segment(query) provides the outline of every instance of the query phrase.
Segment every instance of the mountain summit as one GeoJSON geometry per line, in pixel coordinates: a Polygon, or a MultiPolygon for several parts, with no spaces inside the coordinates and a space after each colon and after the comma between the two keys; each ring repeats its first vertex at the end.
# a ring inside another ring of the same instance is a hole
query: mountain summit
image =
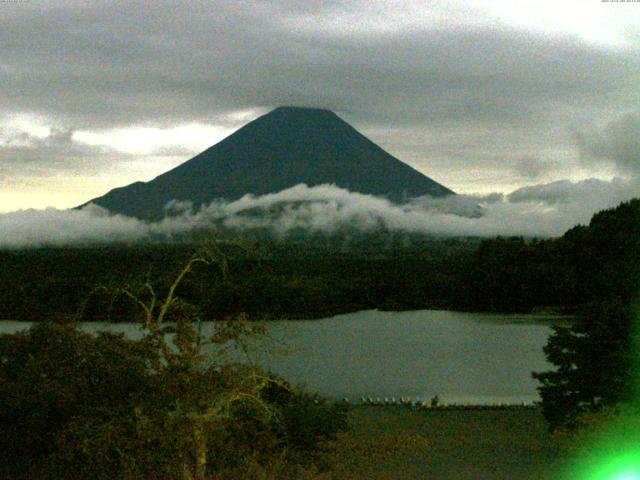
{"type": "Polygon", "coordinates": [[[454,193],[387,153],[329,110],[294,107],[279,107],[244,126],[220,142],[182,164],[146,183],[138,182],[112,191],[91,201],[113,212],[148,220],[159,220],[164,214],[164,206],[171,200],[190,201],[197,207],[217,199],[235,200],[248,193],[259,195],[277,192],[301,183],[311,186],[330,183],[352,191],[386,197],[397,202],[422,195],[441,196],[454,193]]]}

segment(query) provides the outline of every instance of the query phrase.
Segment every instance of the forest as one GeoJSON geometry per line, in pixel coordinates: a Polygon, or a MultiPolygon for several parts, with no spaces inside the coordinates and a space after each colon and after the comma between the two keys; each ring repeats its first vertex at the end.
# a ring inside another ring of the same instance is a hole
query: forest
{"type": "MultiPolygon", "coordinates": [[[[218,243],[231,259],[223,277],[215,267],[196,268],[180,287],[180,295],[203,307],[203,318],[217,320],[245,312],[255,319],[307,319],[366,309],[405,310],[430,308],[459,310],[527,313],[535,310],[571,313],[587,303],[615,299],[626,302],[635,294],[640,264],[636,260],[640,252],[638,210],[638,199],[595,215],[588,226],[576,226],[557,239],[531,239],[519,237],[486,239],[469,238],[445,239],[383,231],[372,234],[352,232],[332,236],[299,234],[277,239],[261,236],[218,243]]],[[[150,277],[158,289],[167,288],[168,281],[200,245],[188,239],[177,243],[117,244],[0,251],[0,319],[37,321],[55,318],[73,318],[82,311],[82,320],[126,320],[135,307],[123,297],[115,303],[94,290],[98,287],[137,284],[150,277]]]]}

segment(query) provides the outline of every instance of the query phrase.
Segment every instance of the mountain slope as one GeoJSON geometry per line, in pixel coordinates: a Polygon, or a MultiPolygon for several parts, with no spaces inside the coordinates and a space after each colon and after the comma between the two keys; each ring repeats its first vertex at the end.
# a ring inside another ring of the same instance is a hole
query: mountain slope
{"type": "Polygon", "coordinates": [[[171,200],[189,200],[196,206],[209,203],[216,199],[235,200],[248,193],[258,195],[277,192],[303,182],[310,186],[329,183],[357,192],[385,196],[396,201],[424,195],[443,196],[453,192],[393,157],[354,129],[332,112],[327,110],[293,107],[280,107],[246,125],[225,139],[186,162],[146,183],[138,182],[112,191],[91,201],[113,212],[150,220],[160,219],[164,213],[163,207],[171,200]]]}

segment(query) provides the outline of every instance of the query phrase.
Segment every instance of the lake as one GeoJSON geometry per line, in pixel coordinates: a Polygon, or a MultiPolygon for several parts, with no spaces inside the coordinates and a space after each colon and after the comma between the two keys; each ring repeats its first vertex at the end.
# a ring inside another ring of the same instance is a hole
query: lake
{"type": "MultiPolygon", "coordinates": [[[[427,400],[436,395],[445,403],[519,403],[539,400],[536,381],[532,379],[531,372],[549,370],[552,366],[546,362],[543,349],[551,330],[550,326],[563,319],[547,316],[468,313],[430,310],[402,312],[382,312],[373,310],[335,316],[327,319],[303,321],[276,321],[267,323],[270,339],[255,344],[257,359],[292,382],[331,398],[347,397],[356,402],[362,397],[409,397],[427,400]]],[[[82,328],[87,331],[106,330],[124,332],[132,338],[142,335],[136,324],[83,323],[82,328]]],[[[0,325],[0,333],[10,333],[29,326],[23,322],[2,321],[0,325]]],[[[213,325],[205,324],[203,330],[213,330],[213,325]]]]}

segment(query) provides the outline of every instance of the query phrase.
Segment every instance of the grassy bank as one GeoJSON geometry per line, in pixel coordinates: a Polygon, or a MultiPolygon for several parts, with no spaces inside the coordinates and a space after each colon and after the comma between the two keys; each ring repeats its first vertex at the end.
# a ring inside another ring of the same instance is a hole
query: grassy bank
{"type": "Polygon", "coordinates": [[[396,433],[419,434],[425,437],[429,443],[426,456],[422,458],[401,457],[392,459],[388,464],[380,465],[380,469],[389,473],[389,478],[441,480],[520,480],[553,478],[550,471],[557,452],[557,445],[547,429],[547,425],[539,409],[516,408],[497,410],[415,410],[402,408],[360,406],[351,408],[350,419],[356,437],[373,437],[396,433]]]}

